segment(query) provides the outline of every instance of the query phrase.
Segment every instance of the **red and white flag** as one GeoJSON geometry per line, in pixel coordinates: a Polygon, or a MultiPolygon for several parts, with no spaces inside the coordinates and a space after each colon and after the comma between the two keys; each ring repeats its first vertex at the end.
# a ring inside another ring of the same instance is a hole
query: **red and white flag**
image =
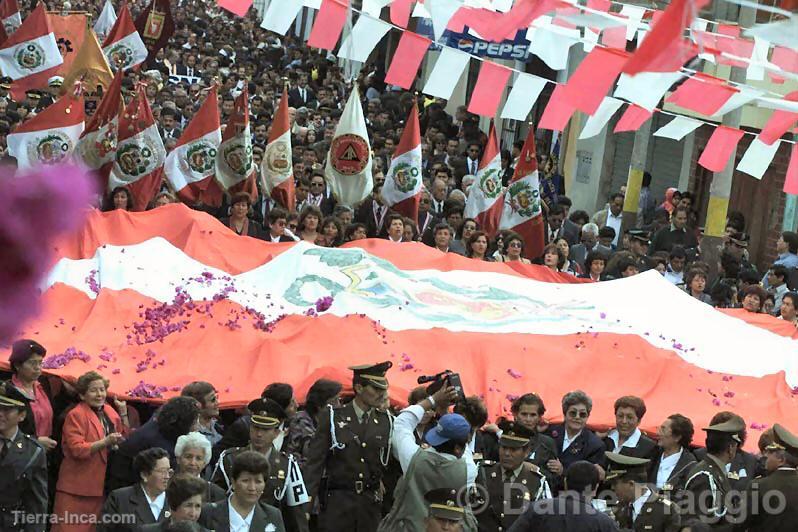
{"type": "Polygon", "coordinates": [[[144,84],[138,87],[135,95],[125,108],[119,120],[118,141],[115,158],[109,179],[109,191],[121,186],[128,187],[134,200],[134,210],[145,210],[148,203],[156,194],[160,188],[163,171],[163,166],[166,154],[163,143],[145,93],[144,84]]]}
{"type": "Polygon", "coordinates": [[[522,149],[511,181],[504,195],[504,203],[500,225],[500,229],[511,229],[521,235],[525,242],[525,253],[528,258],[540,256],[545,245],[545,235],[539,189],[539,176],[536,155],[534,129],[530,129],[522,149]]]}
{"type": "Polygon", "coordinates": [[[25,91],[46,86],[48,79],[56,74],[63,62],[54,34],[48,20],[43,3],[39,3],[22,24],[17,31],[0,46],[0,70],[14,81],[11,90],[13,98],[20,101],[24,98],[25,91]]]}
{"type": "Polygon", "coordinates": [[[278,109],[270,131],[268,141],[261,166],[261,180],[263,192],[285,208],[292,211],[295,207],[295,188],[292,163],[292,152],[287,90],[284,88],[278,109]]]}
{"type": "Polygon", "coordinates": [[[2,0],[0,3],[0,19],[2,22],[3,29],[8,37],[11,35],[22,25],[22,20],[17,0],[2,0]]]}
{"type": "Polygon", "coordinates": [[[182,201],[192,205],[199,203],[211,206],[221,206],[223,191],[214,178],[216,157],[221,141],[221,130],[216,86],[213,86],[205,100],[182,134],[175,147],[166,158],[164,169],[167,179],[182,201]]]}
{"type": "Polygon", "coordinates": [[[120,13],[113,27],[103,43],[103,51],[113,71],[120,69],[125,71],[137,66],[146,60],[149,52],[137,30],[127,4],[123,4],[120,9],[120,13]]]}
{"type": "Polygon", "coordinates": [[[421,173],[422,161],[419,120],[417,105],[413,104],[400,140],[390,164],[381,194],[385,204],[398,213],[414,220],[418,219],[418,209],[422,187],[422,177],[421,173]]]}
{"type": "Polygon", "coordinates": [[[248,92],[245,86],[242,92],[235,100],[234,110],[229,119],[223,132],[222,141],[216,156],[216,178],[225,190],[232,194],[241,191],[246,191],[251,195],[253,200],[257,197],[257,186],[255,181],[256,169],[252,156],[252,141],[250,130],[248,104],[248,92]]]}
{"type": "Polygon", "coordinates": [[[84,128],[85,115],[83,97],[68,93],[46,109],[23,123],[7,136],[8,152],[17,159],[18,168],[25,169],[41,165],[57,164],[69,159],[84,128]]]}
{"type": "Polygon", "coordinates": [[[108,89],[105,93],[98,107],[77,143],[76,152],[76,158],[86,166],[99,174],[103,189],[106,187],[115,156],[117,144],[119,116],[122,105],[121,84],[123,74],[120,69],[115,75],[108,89]]]}
{"type": "Polygon", "coordinates": [[[504,202],[502,201],[501,160],[495,126],[491,123],[487,146],[480,162],[474,184],[471,186],[465,208],[465,217],[472,218],[476,220],[483,231],[491,237],[498,231],[504,202]]]}
{"type": "Polygon", "coordinates": [[[102,10],[93,27],[99,41],[103,42],[110,33],[117,19],[116,13],[110,0],[106,0],[102,10]]]}
{"type": "Polygon", "coordinates": [[[325,170],[327,185],[338,202],[350,206],[355,205],[363,200],[371,193],[373,188],[372,167],[372,158],[367,129],[359,96],[359,92],[355,84],[338,122],[329,150],[325,170]]]}

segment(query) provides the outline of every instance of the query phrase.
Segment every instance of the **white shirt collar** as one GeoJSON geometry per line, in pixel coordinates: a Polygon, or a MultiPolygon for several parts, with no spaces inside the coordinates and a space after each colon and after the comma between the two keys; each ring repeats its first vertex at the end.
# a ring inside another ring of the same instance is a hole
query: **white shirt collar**
{"type": "Polygon", "coordinates": [[[242,517],[234,508],[232,502],[232,494],[228,500],[230,532],[248,532],[250,529],[254,514],[254,505],[246,517],[242,517]]]}
{"type": "Polygon", "coordinates": [[[633,522],[641,512],[643,506],[650,496],[652,494],[648,488],[644,488],[643,494],[633,502],[633,522]]]}
{"type": "Polygon", "coordinates": [[[149,505],[151,511],[156,522],[159,519],[164,506],[165,500],[165,492],[163,492],[154,499],[151,499],[144,488],[142,486],[142,490],[149,505]]]}
{"type": "Polygon", "coordinates": [[[623,445],[619,446],[619,433],[616,428],[612,430],[608,433],[608,437],[613,440],[615,446],[614,448],[616,453],[622,447],[634,448],[638,445],[641,435],[641,431],[637,427],[630,437],[625,441],[623,445]]]}
{"type": "Polygon", "coordinates": [[[662,489],[664,485],[668,482],[668,479],[675,468],[683,453],[683,448],[678,452],[666,457],[663,456],[660,461],[659,467],[657,472],[656,487],[662,489]]]}
{"type": "Polygon", "coordinates": [[[580,430],[573,438],[569,438],[567,430],[563,429],[564,431],[564,435],[563,446],[562,450],[565,451],[570,445],[570,444],[578,438],[582,431],[580,430]]]}

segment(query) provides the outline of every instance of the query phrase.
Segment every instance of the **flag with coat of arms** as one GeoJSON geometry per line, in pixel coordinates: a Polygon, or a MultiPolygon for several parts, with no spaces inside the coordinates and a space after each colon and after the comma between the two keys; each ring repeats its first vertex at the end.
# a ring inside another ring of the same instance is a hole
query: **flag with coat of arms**
{"type": "Polygon", "coordinates": [[[284,88],[276,115],[271,127],[267,144],[261,165],[261,180],[264,193],[288,210],[293,210],[295,206],[295,188],[293,174],[290,122],[288,112],[288,101],[287,90],[284,88]]]}
{"type": "Polygon", "coordinates": [[[524,255],[530,258],[538,257],[542,254],[545,243],[545,233],[543,221],[539,188],[539,175],[536,154],[534,129],[530,128],[521,152],[511,180],[504,195],[504,203],[500,229],[510,229],[518,233],[524,240],[524,255]]]}
{"type": "Polygon", "coordinates": [[[252,139],[250,130],[247,86],[235,100],[234,109],[226,124],[216,158],[216,178],[225,190],[231,194],[243,191],[249,193],[254,201],[257,196],[257,185],[255,181],[256,167],[253,162],[252,151],[252,139]]]}
{"type": "Polygon", "coordinates": [[[482,230],[486,232],[489,237],[493,237],[498,230],[502,214],[503,203],[501,172],[501,159],[495,126],[491,121],[488,142],[479,165],[475,181],[469,190],[464,216],[475,219],[482,230]]]}
{"type": "Polygon", "coordinates": [[[418,210],[422,185],[422,177],[421,173],[422,159],[419,118],[417,105],[413,104],[400,140],[396,148],[388,170],[381,194],[385,204],[398,213],[414,220],[418,220],[418,210]]]}
{"type": "Polygon", "coordinates": [[[368,196],[373,189],[372,166],[372,157],[366,125],[360,100],[357,85],[355,85],[345,106],[336,128],[329,150],[325,171],[327,185],[338,202],[350,206],[357,204],[368,196]]]}
{"type": "Polygon", "coordinates": [[[116,151],[120,111],[122,107],[121,84],[123,73],[120,69],[114,76],[98,107],[77,143],[76,152],[76,158],[89,168],[96,171],[99,175],[102,188],[106,187],[116,151]]]}
{"type": "Polygon", "coordinates": [[[61,163],[69,159],[84,128],[85,115],[83,97],[68,93],[38,114],[18,126],[7,138],[8,152],[16,158],[19,169],[27,169],[41,165],[51,165],[61,163]]]}
{"type": "Polygon", "coordinates": [[[2,22],[2,26],[7,36],[11,35],[22,25],[22,20],[20,11],[17,0],[0,0],[0,21],[2,22]]]}
{"type": "Polygon", "coordinates": [[[54,33],[49,23],[43,2],[39,3],[22,24],[17,31],[0,45],[0,70],[13,80],[11,91],[13,99],[20,101],[24,98],[26,91],[47,86],[48,79],[56,74],[63,62],[54,33]]]}
{"type": "Polygon", "coordinates": [[[164,169],[167,179],[181,200],[191,205],[199,203],[217,207],[221,205],[223,191],[214,178],[216,157],[221,141],[221,134],[217,90],[214,84],[199,109],[180,137],[175,147],[166,158],[164,169]]]}
{"type": "Polygon", "coordinates": [[[119,16],[110,32],[103,43],[103,51],[111,68],[115,71],[119,69],[126,71],[136,67],[144,62],[148,56],[148,51],[134,24],[131,14],[127,5],[123,4],[120,10],[119,16]]]}
{"type": "Polygon", "coordinates": [[[117,187],[126,187],[133,197],[134,209],[138,211],[144,210],[160,189],[163,172],[163,165],[166,155],[163,143],[145,93],[145,87],[143,83],[138,86],[134,96],[125,108],[119,120],[118,140],[114,162],[110,174],[108,188],[112,190],[117,187]]]}

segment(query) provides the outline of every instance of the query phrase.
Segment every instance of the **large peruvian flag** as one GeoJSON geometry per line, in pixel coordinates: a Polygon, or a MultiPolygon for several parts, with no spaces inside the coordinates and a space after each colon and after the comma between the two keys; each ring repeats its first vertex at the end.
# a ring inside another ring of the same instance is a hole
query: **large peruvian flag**
{"type": "MultiPolygon", "coordinates": [[[[594,399],[589,425],[600,430],[615,424],[613,402],[623,394],[643,397],[648,409],[640,427],[651,435],[667,416],[679,411],[702,428],[718,410],[731,410],[743,416],[749,425],[748,449],[754,448],[762,429],[775,422],[798,428],[798,335],[793,324],[742,310],[720,312],[686,294],[654,271],[610,282],[578,283],[574,277],[533,265],[489,263],[443,253],[418,243],[392,244],[382,240],[360,240],[339,248],[322,248],[306,243],[274,244],[235,235],[210,216],[177,204],[141,213],[91,212],[85,227],[58,245],[58,255],[43,287],[43,315],[23,326],[17,337],[31,337],[48,348],[43,371],[71,380],[92,369],[110,378],[110,393],[158,403],[174,396],[190,381],[205,380],[215,385],[223,408],[240,407],[259,395],[267,382],[281,381],[293,384],[301,401],[311,383],[321,377],[338,379],[349,389],[352,377],[346,366],[391,360],[389,398],[403,405],[418,376],[449,369],[459,372],[467,395],[483,395],[492,418],[508,412],[512,398],[532,390],[554,406],[566,392],[582,388],[594,399]]],[[[560,409],[548,408],[547,422],[562,421],[560,409]]],[[[0,353],[0,366],[7,369],[8,352],[0,353]]]]}
{"type": "Polygon", "coordinates": [[[14,99],[21,101],[28,90],[46,86],[49,78],[57,73],[63,61],[55,36],[50,26],[43,2],[39,3],[14,34],[5,41],[0,48],[0,70],[13,80],[11,91],[14,99]]]}
{"type": "Polygon", "coordinates": [[[117,135],[119,123],[119,117],[122,107],[121,84],[123,74],[120,69],[115,75],[109,87],[77,144],[76,156],[84,165],[98,173],[103,190],[106,187],[117,149],[117,135]]]}
{"type": "Polygon", "coordinates": [[[479,165],[475,182],[470,190],[466,204],[464,216],[477,221],[481,229],[491,237],[498,231],[502,214],[503,205],[501,171],[501,159],[498,144],[497,136],[493,122],[491,123],[488,142],[479,165]]]}
{"type": "Polygon", "coordinates": [[[127,4],[122,4],[119,15],[113,27],[103,43],[103,51],[111,68],[115,71],[119,69],[126,71],[143,63],[147,58],[149,53],[135,26],[127,4]]]}
{"type": "Polygon", "coordinates": [[[287,90],[284,88],[277,112],[271,128],[261,167],[261,180],[264,193],[288,210],[294,210],[296,202],[292,160],[292,152],[287,90]]]}
{"type": "Polygon", "coordinates": [[[255,181],[256,169],[252,156],[252,139],[250,131],[248,104],[248,92],[246,86],[242,92],[235,100],[233,112],[228,120],[216,158],[216,178],[225,190],[232,194],[238,192],[247,191],[254,200],[257,196],[257,186],[255,181]]]}
{"type": "Polygon", "coordinates": [[[40,165],[50,165],[60,163],[69,159],[84,128],[85,115],[83,97],[68,93],[41,112],[17,127],[7,138],[8,152],[16,158],[19,169],[26,169],[40,165]]]}
{"type": "Polygon", "coordinates": [[[145,210],[148,204],[157,193],[160,187],[163,173],[163,165],[166,155],[164,146],[145,93],[145,86],[141,84],[119,119],[118,140],[114,162],[110,173],[108,186],[110,190],[123,185],[131,191],[134,202],[134,210],[145,210]]]}
{"type": "Polygon", "coordinates": [[[12,35],[22,25],[22,20],[20,11],[17,0],[0,0],[0,21],[2,21],[2,26],[7,36],[12,35]]]}
{"type": "Polygon", "coordinates": [[[417,105],[413,105],[409,115],[399,143],[390,164],[381,195],[386,204],[395,211],[414,220],[418,220],[418,209],[422,184],[421,170],[422,160],[419,119],[417,105]]]}
{"type": "Polygon", "coordinates": [[[525,242],[525,250],[527,257],[533,258],[541,255],[545,244],[545,234],[543,222],[539,189],[539,176],[536,155],[534,131],[531,127],[519,157],[519,162],[515,168],[513,177],[505,193],[500,229],[511,229],[521,235],[525,242]]]}
{"type": "Polygon", "coordinates": [[[221,205],[223,192],[214,177],[216,156],[221,142],[221,134],[217,90],[214,84],[202,105],[182,134],[175,147],[166,158],[164,169],[167,178],[181,200],[193,205],[199,203],[217,207],[221,205]]]}

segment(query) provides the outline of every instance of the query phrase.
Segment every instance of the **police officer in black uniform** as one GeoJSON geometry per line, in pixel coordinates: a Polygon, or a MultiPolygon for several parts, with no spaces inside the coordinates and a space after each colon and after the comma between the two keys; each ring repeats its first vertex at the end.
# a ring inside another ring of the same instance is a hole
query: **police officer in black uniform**
{"type": "Polygon", "coordinates": [[[545,476],[539,467],[525,461],[531,452],[532,440],[535,434],[532,430],[516,422],[503,420],[498,424],[501,431],[499,442],[499,462],[484,460],[480,465],[473,504],[481,532],[500,532],[508,529],[523,511],[530,502],[551,497],[551,493],[545,476]]]}
{"type": "Polygon", "coordinates": [[[212,476],[212,481],[229,492],[232,487],[232,472],[234,459],[244,451],[255,451],[265,456],[269,463],[269,473],[261,501],[281,510],[287,532],[307,532],[309,528],[308,520],[309,504],[300,502],[307,498],[307,492],[298,464],[293,457],[276,449],[273,443],[280,431],[280,426],[286,417],[284,409],[272,399],[259,398],[251,402],[247,408],[252,412],[249,439],[249,445],[227,449],[221,454],[212,476]]]}
{"type": "Polygon", "coordinates": [[[304,473],[309,493],[313,498],[319,497],[321,505],[318,527],[319,532],[372,532],[377,529],[381,518],[380,502],[383,496],[381,482],[391,451],[392,417],[385,411],[380,409],[387,395],[388,381],[385,375],[392,364],[389,360],[378,364],[349,367],[354,372],[353,381],[354,399],[346,405],[321,412],[319,426],[310,444],[304,473]]]}
{"type": "Polygon", "coordinates": [[[0,529],[4,532],[44,532],[47,521],[48,493],[46,455],[44,448],[33,438],[19,430],[18,424],[23,421],[26,414],[27,398],[9,383],[0,383],[0,529]]]}
{"type": "Polygon", "coordinates": [[[650,232],[640,229],[632,229],[628,231],[630,250],[632,253],[639,272],[648,271],[654,267],[653,262],[647,255],[650,243],[650,232]]]}
{"type": "Polygon", "coordinates": [[[455,489],[439,488],[428,491],[424,496],[428,509],[428,514],[425,520],[425,532],[457,532],[462,531],[465,521],[465,509],[463,501],[455,489]]]}
{"type": "Polygon", "coordinates": [[[617,496],[618,503],[614,510],[616,521],[622,530],[664,532],[679,532],[681,528],[681,517],[676,505],[655,490],[646,486],[647,470],[650,460],[607,451],[606,455],[608,467],[606,479],[617,496]]]}

